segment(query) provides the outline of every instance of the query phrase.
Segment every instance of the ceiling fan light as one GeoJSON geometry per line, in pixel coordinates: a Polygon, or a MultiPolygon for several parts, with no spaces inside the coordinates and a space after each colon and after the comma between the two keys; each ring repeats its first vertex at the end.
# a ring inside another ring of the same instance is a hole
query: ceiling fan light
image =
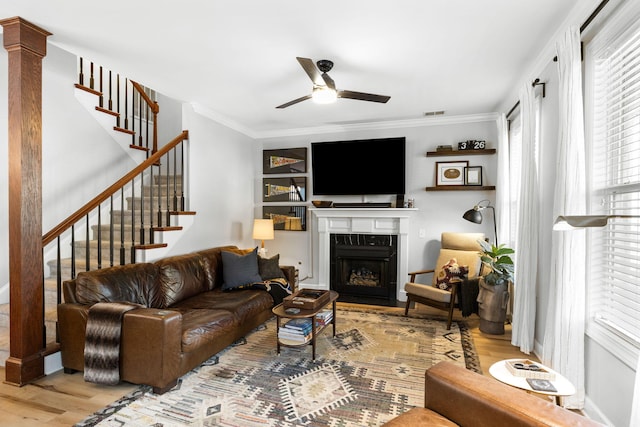
{"type": "Polygon", "coordinates": [[[317,87],[313,89],[312,98],[315,103],[322,104],[327,104],[335,102],[337,98],[337,93],[335,90],[328,87],[317,87]]]}

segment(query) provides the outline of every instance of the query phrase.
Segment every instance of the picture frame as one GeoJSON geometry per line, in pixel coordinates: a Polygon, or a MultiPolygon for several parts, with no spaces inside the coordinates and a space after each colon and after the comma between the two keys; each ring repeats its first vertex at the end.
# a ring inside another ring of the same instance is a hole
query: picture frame
{"type": "Polygon", "coordinates": [[[468,161],[457,161],[453,162],[436,162],[436,186],[460,186],[465,185],[465,168],[468,167],[468,161]]]}
{"type": "Polygon", "coordinates": [[[263,174],[269,174],[303,173],[307,171],[307,147],[301,147],[299,148],[275,149],[263,150],[263,174]]]}
{"type": "Polygon", "coordinates": [[[482,166],[470,166],[464,168],[465,185],[472,186],[482,186],[482,166]]]}
{"type": "Polygon", "coordinates": [[[306,202],[307,182],[307,177],[282,177],[280,178],[263,178],[262,195],[263,202],[306,202]]]}
{"type": "Polygon", "coordinates": [[[306,231],[307,217],[307,207],[303,205],[279,205],[275,206],[263,206],[263,219],[272,219],[274,223],[274,230],[295,231],[306,231]]]}

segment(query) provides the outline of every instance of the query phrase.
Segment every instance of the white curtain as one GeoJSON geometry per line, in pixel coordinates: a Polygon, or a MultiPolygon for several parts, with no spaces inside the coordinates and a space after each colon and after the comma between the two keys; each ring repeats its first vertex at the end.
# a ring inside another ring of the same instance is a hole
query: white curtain
{"type": "MultiPolygon", "coordinates": [[[[549,288],[549,306],[543,346],[543,361],[569,379],[576,386],[577,394],[563,399],[567,408],[581,409],[584,405],[584,351],[586,262],[585,257],[585,230],[573,231],[554,231],[552,235],[552,246],[549,288]]],[[[580,37],[578,27],[571,27],[557,44],[559,83],[559,132],[557,152],[557,166],[553,213],[554,220],[558,215],[580,215],[586,212],[585,140],[584,136],[580,37]]]]}
{"type": "Polygon", "coordinates": [[[510,239],[510,174],[509,145],[508,124],[505,113],[497,119],[498,143],[497,182],[501,184],[497,187],[496,196],[496,204],[495,208],[496,214],[495,218],[498,237],[496,244],[503,243],[509,245],[510,239]]]}
{"type": "Polygon", "coordinates": [[[536,143],[538,123],[537,105],[531,84],[525,84],[520,93],[520,100],[522,128],[522,143],[519,198],[517,208],[517,224],[515,254],[514,300],[512,330],[512,344],[519,347],[522,352],[528,354],[533,350],[535,326],[537,265],[538,252],[539,206],[538,188],[537,157],[536,143]]]}

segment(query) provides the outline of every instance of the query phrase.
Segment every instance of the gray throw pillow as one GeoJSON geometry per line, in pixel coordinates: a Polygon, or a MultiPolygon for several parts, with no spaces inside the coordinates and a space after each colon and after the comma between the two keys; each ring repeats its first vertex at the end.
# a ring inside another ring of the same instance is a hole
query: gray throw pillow
{"type": "Polygon", "coordinates": [[[270,258],[266,258],[258,257],[258,263],[259,273],[263,281],[271,280],[278,278],[286,278],[279,265],[279,254],[278,254],[270,258]]]}
{"type": "Polygon", "coordinates": [[[245,255],[241,255],[226,251],[221,252],[223,272],[223,279],[222,290],[228,290],[263,281],[259,273],[257,255],[257,246],[253,251],[245,255]]]}

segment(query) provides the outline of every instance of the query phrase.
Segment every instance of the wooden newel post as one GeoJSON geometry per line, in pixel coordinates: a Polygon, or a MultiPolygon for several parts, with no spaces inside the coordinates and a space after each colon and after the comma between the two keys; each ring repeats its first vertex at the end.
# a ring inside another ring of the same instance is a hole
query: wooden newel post
{"type": "Polygon", "coordinates": [[[44,352],[45,344],[42,242],[42,59],[46,54],[46,40],[50,33],[18,17],[0,20],[3,30],[3,44],[8,53],[8,109],[9,233],[10,297],[10,356],[6,362],[6,382],[17,385],[23,385],[44,375],[44,352]]]}

